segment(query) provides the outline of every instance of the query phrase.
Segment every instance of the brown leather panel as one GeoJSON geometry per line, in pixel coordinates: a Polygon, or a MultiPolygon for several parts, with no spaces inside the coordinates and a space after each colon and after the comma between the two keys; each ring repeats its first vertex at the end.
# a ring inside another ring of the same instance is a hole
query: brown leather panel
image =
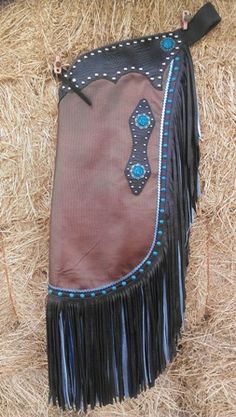
{"type": "Polygon", "coordinates": [[[147,255],[153,240],[155,223],[157,191],[156,191],[162,92],[154,89],[147,78],[141,74],[130,74],[121,77],[116,84],[104,79],[95,81],[82,91],[92,100],[92,107],[88,106],[75,92],[68,93],[59,104],[57,143],[51,213],[49,259],[49,283],[55,286],[78,289],[94,288],[111,282],[130,272],[147,255]],[[140,100],[146,98],[151,107],[156,122],[149,141],[148,154],[152,174],[141,193],[137,196],[131,192],[124,174],[124,170],[132,148],[132,139],[128,119],[140,100]]]}

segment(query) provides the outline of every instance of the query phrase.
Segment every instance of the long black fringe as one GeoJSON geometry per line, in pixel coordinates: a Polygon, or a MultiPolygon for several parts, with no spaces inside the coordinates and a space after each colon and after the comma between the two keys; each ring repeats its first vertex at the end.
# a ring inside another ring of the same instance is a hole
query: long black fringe
{"type": "Polygon", "coordinates": [[[167,200],[164,241],[158,261],[138,280],[114,293],[89,299],[73,299],[48,295],[46,312],[49,383],[49,401],[63,409],[69,408],[87,410],[88,406],[92,408],[123,400],[127,397],[136,397],[141,391],[153,386],[158,375],[165,369],[166,365],[175,356],[182,325],[185,308],[185,278],[189,249],[189,232],[198,195],[198,171],[199,157],[198,112],[191,56],[186,48],[185,55],[185,67],[175,93],[175,111],[173,117],[173,132],[168,169],[170,181],[168,188],[172,198],[167,200]]]}

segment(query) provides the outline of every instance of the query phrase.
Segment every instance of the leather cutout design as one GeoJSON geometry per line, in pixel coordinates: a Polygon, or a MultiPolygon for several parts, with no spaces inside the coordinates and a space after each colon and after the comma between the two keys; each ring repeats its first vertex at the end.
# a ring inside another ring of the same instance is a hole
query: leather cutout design
{"type": "Polygon", "coordinates": [[[148,78],[155,89],[162,90],[163,78],[165,70],[168,66],[170,61],[179,53],[183,45],[181,37],[181,31],[178,29],[172,32],[167,32],[156,35],[141,37],[143,38],[128,39],[121,42],[117,42],[94,49],[83,54],[78,55],[76,59],[70,66],[67,72],[66,77],[70,79],[74,86],[74,90],[63,82],[59,91],[59,100],[61,100],[67,93],[77,89],[81,90],[92,82],[99,79],[106,79],[115,83],[124,75],[128,73],[140,73],[148,78]]]}
{"type": "Polygon", "coordinates": [[[151,168],[148,159],[148,155],[147,151],[149,139],[155,123],[154,117],[149,104],[146,99],[141,99],[131,115],[129,119],[129,124],[131,131],[133,144],[131,154],[128,161],[124,171],[128,183],[131,190],[134,195],[139,195],[143,189],[149,178],[151,174],[151,168]]]}

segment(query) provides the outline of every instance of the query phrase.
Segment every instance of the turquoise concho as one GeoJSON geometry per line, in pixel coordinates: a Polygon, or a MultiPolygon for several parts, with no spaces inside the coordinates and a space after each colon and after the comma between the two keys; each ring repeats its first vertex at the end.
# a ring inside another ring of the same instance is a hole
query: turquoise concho
{"type": "Polygon", "coordinates": [[[169,37],[165,37],[167,38],[162,39],[160,43],[161,48],[165,51],[170,51],[174,48],[175,44],[175,40],[169,37]]]}

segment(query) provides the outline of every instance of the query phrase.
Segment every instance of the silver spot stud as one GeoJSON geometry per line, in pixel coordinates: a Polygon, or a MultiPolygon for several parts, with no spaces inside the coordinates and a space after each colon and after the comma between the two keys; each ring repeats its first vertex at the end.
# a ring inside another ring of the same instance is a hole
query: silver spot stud
{"type": "Polygon", "coordinates": [[[72,82],[76,82],[76,78],[72,78],[72,82]]]}

